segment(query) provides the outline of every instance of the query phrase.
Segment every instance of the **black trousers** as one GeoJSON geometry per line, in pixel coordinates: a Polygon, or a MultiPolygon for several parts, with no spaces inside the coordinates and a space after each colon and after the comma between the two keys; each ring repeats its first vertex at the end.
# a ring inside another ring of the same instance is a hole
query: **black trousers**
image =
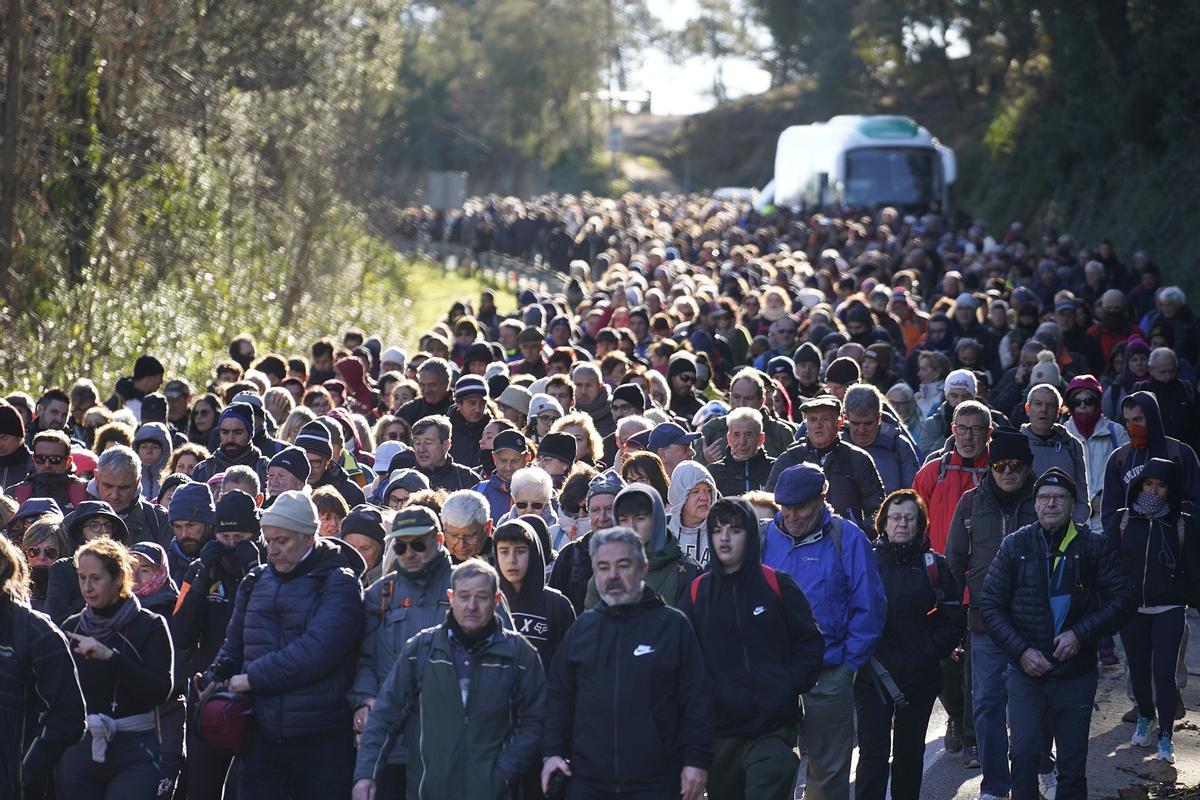
{"type": "Polygon", "coordinates": [[[890,698],[885,698],[872,681],[863,677],[855,685],[859,755],[855,778],[855,800],[883,800],[887,792],[890,775],[891,797],[895,800],[917,800],[920,794],[927,727],[939,686],[933,682],[927,687],[904,693],[909,704],[904,710],[896,711],[890,698]]]}
{"type": "Polygon", "coordinates": [[[1121,632],[1133,693],[1141,716],[1158,719],[1158,735],[1172,734],[1178,696],[1176,685],[1176,666],[1186,623],[1185,608],[1179,607],[1156,614],[1133,614],[1121,632]]]}

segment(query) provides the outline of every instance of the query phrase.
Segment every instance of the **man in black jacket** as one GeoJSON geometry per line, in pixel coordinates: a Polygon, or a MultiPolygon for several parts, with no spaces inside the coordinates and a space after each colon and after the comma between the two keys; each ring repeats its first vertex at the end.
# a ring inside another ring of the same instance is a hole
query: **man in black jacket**
{"type": "Polygon", "coordinates": [[[801,406],[806,430],[805,439],[795,444],[782,453],[773,465],[766,484],[768,490],[773,491],[781,473],[789,467],[805,462],[817,465],[824,471],[829,483],[827,499],[833,511],[857,523],[870,539],[874,537],[873,525],[876,513],[884,498],[882,481],[870,455],[859,447],[837,438],[843,422],[841,401],[829,394],[808,401],[801,406]]]}
{"type": "Polygon", "coordinates": [[[84,736],[86,714],[83,697],[70,649],[64,636],[45,615],[31,610],[28,605],[29,570],[17,547],[0,535],[0,652],[8,656],[0,658],[0,796],[8,798],[41,798],[45,791],[45,780],[64,751],[84,736]]]}
{"type": "Polygon", "coordinates": [[[686,618],[645,585],[647,562],[641,539],[630,529],[614,528],[592,533],[589,547],[601,602],[574,623],[557,651],[549,675],[542,784],[545,791],[556,772],[571,777],[573,797],[635,795],[641,800],[698,800],[702,796],[712,755],[713,720],[712,690],[698,642],[686,618]]]}
{"type": "Polygon", "coordinates": [[[1050,719],[1057,755],[1057,797],[1064,800],[1087,797],[1086,768],[1090,719],[1098,681],[1096,648],[1100,637],[1117,633],[1133,605],[1132,586],[1109,540],[1071,521],[1072,509],[1079,493],[1070,475],[1053,466],[1035,482],[1035,509],[1039,520],[1006,537],[989,569],[980,603],[983,620],[995,642],[1017,669],[1007,672],[1012,795],[1022,798],[1039,796],[1038,767],[1044,719],[1050,719]]]}
{"type": "Polygon", "coordinates": [[[514,519],[499,525],[493,535],[495,565],[499,574],[501,589],[508,603],[515,630],[526,638],[537,650],[544,666],[548,667],[560,642],[575,619],[575,612],[569,600],[560,592],[545,585],[546,570],[540,540],[530,524],[521,519],[514,519]]]}
{"type": "Polygon", "coordinates": [[[734,410],[729,414],[725,439],[728,446],[727,454],[720,460],[708,466],[721,496],[737,496],[763,489],[767,482],[774,462],[766,453],[762,414],[758,409],[742,407],[734,410]]]}
{"type": "Polygon", "coordinates": [[[427,476],[432,490],[444,489],[450,492],[473,488],[481,481],[481,477],[476,471],[455,462],[450,455],[452,444],[452,423],[446,416],[438,415],[420,419],[412,427],[413,450],[418,470],[427,476]]]}
{"type": "Polygon", "coordinates": [[[615,471],[608,471],[594,477],[589,483],[586,504],[589,521],[589,531],[577,539],[564,545],[553,565],[548,581],[549,586],[559,591],[570,600],[577,616],[584,612],[588,585],[593,575],[589,549],[589,543],[592,532],[610,528],[614,526],[613,508],[616,496],[625,487],[625,483],[615,471]]]}
{"type": "Polygon", "coordinates": [[[307,423],[301,428],[296,439],[296,445],[304,450],[310,468],[308,482],[313,490],[328,485],[333,487],[342,497],[350,508],[365,503],[365,496],[362,490],[333,459],[333,442],[329,429],[318,420],[307,423]]]}
{"type": "Polygon", "coordinates": [[[422,362],[417,372],[417,379],[421,395],[406,403],[396,413],[413,426],[418,420],[431,415],[445,415],[451,407],[452,397],[450,390],[451,369],[449,363],[440,358],[430,358],[422,362]]]}
{"type": "Polygon", "coordinates": [[[791,799],[798,764],[792,748],[796,740],[800,695],[813,687],[820,674],[825,650],[824,639],[813,618],[808,600],[791,575],[762,566],[757,515],[746,500],[727,498],[718,500],[708,514],[707,534],[713,559],[710,572],[694,581],[680,608],[694,625],[714,687],[716,725],[713,762],[708,779],[708,792],[714,796],[780,800],[791,799]]]}
{"type": "Polygon", "coordinates": [[[253,406],[243,402],[235,402],[223,410],[218,420],[219,445],[216,453],[196,466],[191,477],[202,484],[232,466],[241,465],[247,466],[256,471],[261,486],[266,484],[266,473],[270,460],[253,443],[256,431],[253,406]]]}
{"type": "Polygon", "coordinates": [[[454,389],[454,404],[450,409],[448,414],[452,427],[450,456],[458,463],[470,468],[476,468],[481,464],[480,445],[484,429],[493,419],[487,410],[488,386],[481,376],[468,374],[461,377],[456,381],[454,389]]]}

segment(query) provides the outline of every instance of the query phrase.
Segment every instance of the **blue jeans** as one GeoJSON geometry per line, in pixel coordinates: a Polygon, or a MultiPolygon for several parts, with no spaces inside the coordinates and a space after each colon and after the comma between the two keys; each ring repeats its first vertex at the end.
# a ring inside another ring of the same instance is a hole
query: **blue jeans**
{"type": "MultiPolygon", "coordinates": [[[[982,775],[981,793],[1002,797],[1010,793],[1009,746],[1006,706],[1008,701],[1005,679],[1005,673],[1009,665],[1009,660],[986,632],[970,631],[970,641],[972,669],[973,711],[978,752],[982,775]]],[[[1054,770],[1055,765],[1050,753],[1052,733],[1048,723],[1044,727],[1043,744],[1039,758],[1038,772],[1043,775],[1054,770]]]]}
{"type": "Polygon", "coordinates": [[[1032,678],[1013,665],[1005,674],[1009,701],[1008,712],[1012,739],[1011,746],[1012,800],[1037,800],[1039,793],[1037,777],[1039,763],[1045,742],[1043,730],[1047,722],[1052,728],[1058,768],[1057,800],[1085,800],[1087,796],[1086,762],[1088,749],[1090,721],[1098,682],[1098,673],[1094,671],[1070,678],[1032,678]]]}

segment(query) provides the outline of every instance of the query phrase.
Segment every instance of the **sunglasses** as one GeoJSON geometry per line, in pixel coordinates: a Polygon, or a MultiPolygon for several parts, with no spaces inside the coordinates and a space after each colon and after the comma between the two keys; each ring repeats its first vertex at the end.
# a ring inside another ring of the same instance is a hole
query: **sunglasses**
{"type": "Polygon", "coordinates": [[[994,462],[990,465],[992,470],[999,473],[1013,473],[1017,472],[1024,466],[1024,462],[1018,459],[1010,459],[994,462]]]}
{"type": "Polygon", "coordinates": [[[35,546],[25,548],[29,558],[36,558],[43,555],[47,558],[53,560],[58,559],[58,548],[52,546],[40,547],[35,546]]]}
{"type": "Polygon", "coordinates": [[[534,511],[540,511],[544,509],[545,503],[537,502],[533,503],[521,501],[515,501],[514,506],[520,510],[530,509],[534,511]]]}
{"type": "Polygon", "coordinates": [[[411,542],[407,542],[403,540],[397,539],[393,545],[393,549],[396,555],[401,556],[405,554],[410,546],[414,552],[421,553],[426,551],[428,547],[427,542],[423,539],[415,539],[411,542]]]}
{"type": "Polygon", "coordinates": [[[1095,407],[1097,403],[1093,397],[1087,396],[1089,397],[1081,397],[1071,400],[1068,406],[1073,409],[1078,408],[1082,408],[1095,407]]]}
{"type": "Polygon", "coordinates": [[[43,465],[48,463],[56,466],[61,464],[66,460],[66,456],[55,455],[34,454],[32,458],[36,464],[43,465]]]}

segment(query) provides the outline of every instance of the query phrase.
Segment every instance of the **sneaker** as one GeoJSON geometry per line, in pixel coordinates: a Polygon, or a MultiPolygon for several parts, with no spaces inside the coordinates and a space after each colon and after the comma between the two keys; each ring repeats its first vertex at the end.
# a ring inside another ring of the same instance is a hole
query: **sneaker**
{"type": "Polygon", "coordinates": [[[963,746],[962,737],[962,723],[960,720],[950,719],[947,723],[944,739],[944,748],[947,752],[956,753],[961,751],[963,746]]]}
{"type": "Polygon", "coordinates": [[[1145,747],[1150,746],[1152,742],[1150,731],[1151,718],[1146,717],[1138,716],[1135,731],[1130,740],[1131,745],[1136,746],[1145,747]]]}
{"type": "Polygon", "coordinates": [[[980,764],[978,754],[978,749],[976,745],[965,745],[963,748],[963,762],[964,768],[972,769],[979,768],[980,764]]]}
{"type": "Polygon", "coordinates": [[[999,796],[985,793],[980,796],[980,800],[1008,800],[1008,795],[999,796]]]}
{"type": "Polygon", "coordinates": [[[1111,667],[1119,665],[1119,661],[1115,653],[1115,648],[1111,646],[1099,648],[1099,655],[1100,663],[1105,667],[1111,667]]]}
{"type": "Polygon", "coordinates": [[[1055,800],[1057,788],[1057,777],[1056,772],[1052,772],[1038,775],[1039,792],[1040,796],[1043,800],[1055,800]]]}
{"type": "Polygon", "coordinates": [[[1175,763],[1175,758],[1173,750],[1173,743],[1170,734],[1165,733],[1159,736],[1156,759],[1171,764],[1175,763]]]}
{"type": "Polygon", "coordinates": [[[1122,717],[1122,722],[1129,723],[1135,723],[1137,720],[1139,715],[1137,706],[1135,705],[1127,712],[1122,717]]]}

